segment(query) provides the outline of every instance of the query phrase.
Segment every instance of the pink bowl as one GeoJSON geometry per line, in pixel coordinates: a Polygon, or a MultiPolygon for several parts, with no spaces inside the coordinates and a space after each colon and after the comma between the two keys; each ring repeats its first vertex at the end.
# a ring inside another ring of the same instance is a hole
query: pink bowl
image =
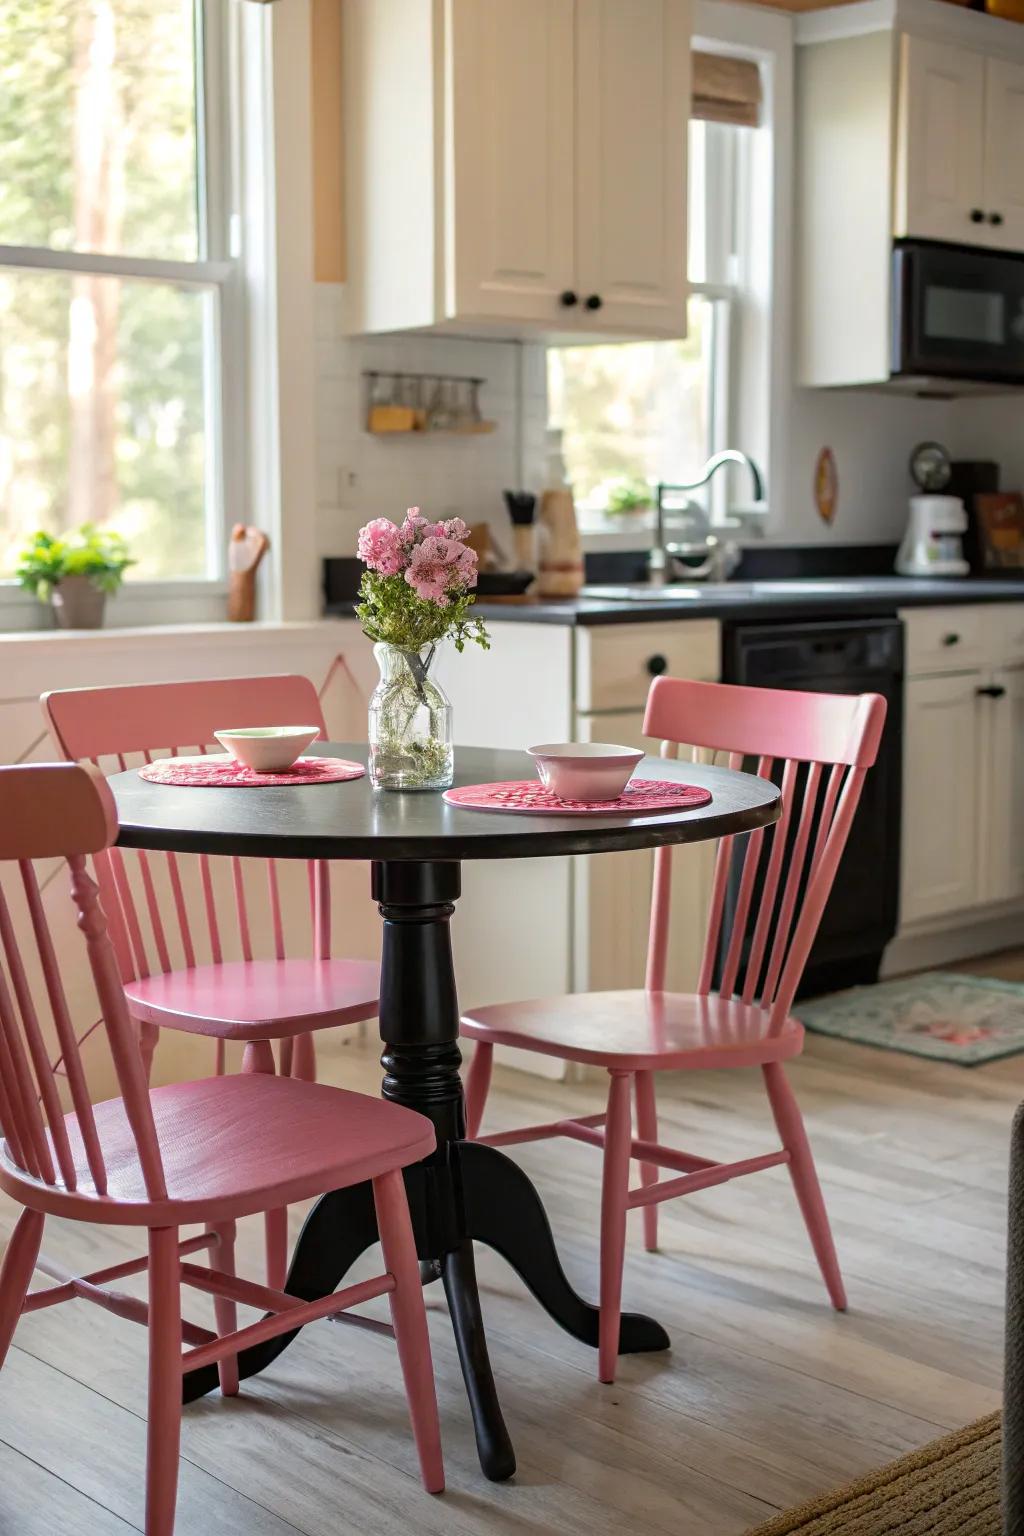
{"type": "Polygon", "coordinates": [[[644,754],[641,750],[608,743],[549,743],[527,748],[528,754],[534,759],[541,782],[555,794],[566,800],[596,801],[611,800],[621,795],[644,754]]]}

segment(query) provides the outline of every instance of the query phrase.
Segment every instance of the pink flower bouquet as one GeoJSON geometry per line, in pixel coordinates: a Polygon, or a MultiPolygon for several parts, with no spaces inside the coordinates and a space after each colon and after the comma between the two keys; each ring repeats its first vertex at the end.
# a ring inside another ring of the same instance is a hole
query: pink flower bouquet
{"type": "Polygon", "coordinates": [[[489,643],[483,621],[468,616],[477,579],[477,555],[465,542],[469,529],[458,517],[431,524],[416,508],[410,508],[400,526],[385,518],[374,519],[359,531],[357,553],[367,568],[361,581],[357,614],[364,631],[374,642],[387,644],[407,652],[419,652],[450,637],[460,653],[470,639],[487,650],[489,643]]]}

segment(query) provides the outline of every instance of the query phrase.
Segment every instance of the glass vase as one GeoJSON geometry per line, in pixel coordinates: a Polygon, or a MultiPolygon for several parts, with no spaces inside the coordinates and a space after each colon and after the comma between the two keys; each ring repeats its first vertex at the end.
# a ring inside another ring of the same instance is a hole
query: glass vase
{"type": "Polygon", "coordinates": [[[408,651],[380,642],[373,647],[381,675],[369,704],[369,776],[375,788],[412,791],[444,790],[454,781],[454,756],[452,736],[452,706],[446,694],[431,673],[436,653],[435,645],[418,652],[408,651]]]}

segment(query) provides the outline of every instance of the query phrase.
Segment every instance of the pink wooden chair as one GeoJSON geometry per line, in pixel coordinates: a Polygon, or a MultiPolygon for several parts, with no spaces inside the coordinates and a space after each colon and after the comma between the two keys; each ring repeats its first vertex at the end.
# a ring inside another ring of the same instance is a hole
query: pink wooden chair
{"type": "Polygon", "coordinates": [[[138,1040],[128,1015],[115,955],[86,856],[108,849],[118,832],[113,800],[101,776],[92,766],[60,764],[0,769],[0,862],[0,901],[0,1189],[23,1206],[0,1270],[0,1366],[22,1314],[80,1297],[149,1327],[150,1358],[146,1536],[173,1536],[178,1469],[182,1371],[217,1361],[224,1395],[238,1393],[238,1349],[387,1293],[425,1486],[433,1493],[444,1487],[439,1432],[422,1289],[401,1169],[434,1151],[435,1133],[426,1118],[394,1104],[323,1085],[260,1074],[216,1077],[149,1090],[138,1040]],[[234,1257],[236,1219],[372,1179],[386,1272],[311,1303],[236,1276],[234,1257]],[[33,860],[64,857],[121,1097],[92,1106],[33,860]],[[149,1255],[80,1277],[38,1257],[45,1216],[146,1229],[149,1255]],[[183,1283],[215,1297],[216,1334],[182,1320],[180,1291],[183,1283]],[[149,1305],[109,1286],[120,1278],[148,1270],[149,1305]],[[15,897],[26,907],[33,942],[19,942],[12,917],[15,897]],[[72,1109],[65,1115],[51,1056],[61,1055],[72,1109]],[[238,1331],[236,1313],[239,1302],[272,1314],[238,1331]],[[28,1294],[37,1267],[57,1283],[28,1294]],[[210,1249],[217,1267],[194,1265],[188,1256],[210,1249]],[[204,1232],[181,1242],[179,1227],[199,1223],[204,1232]]]}
{"type": "Polygon", "coordinates": [[[644,734],[662,740],[662,756],[677,756],[679,745],[725,754],[732,769],[753,758],[762,777],[781,776],[783,807],[781,821],[742,840],[723,838],[718,848],[707,934],[696,995],[664,991],[670,914],[672,848],[657,850],[645,990],[575,995],[481,1008],[462,1020],[462,1031],[477,1042],[467,1084],[469,1135],[478,1137],[495,1045],[507,1045],[608,1070],[609,1088],[606,1113],[478,1138],[496,1147],[562,1135],[603,1148],[599,1357],[599,1378],[608,1383],[615,1379],[627,1210],[642,1208],[646,1248],[656,1248],[658,1203],[769,1167],[787,1165],[832,1304],[844,1311],[845,1292],[809,1143],[782,1062],[802,1052],[803,1028],[789,1013],[849,832],[866,773],[876,757],[887,705],[879,695],[846,697],[658,679],[651,685],[644,734]],[[655,1072],[760,1066],[782,1148],[725,1164],[671,1149],[658,1142],[655,1072]],[[734,859],[738,877],[731,923],[726,914],[734,859]],[[629,1189],[630,1157],[640,1162],[640,1187],[629,1189]],[[631,1127],[631,1091],[636,1099],[636,1136],[631,1127]],[[670,1169],[677,1176],[658,1180],[658,1168],[670,1169]],[[720,986],[711,990],[717,966],[720,986]]]}
{"type": "MultiPolygon", "coordinates": [[[[330,957],[330,870],[324,862],[309,863],[310,942],[306,956],[287,956],[278,869],[272,860],[264,861],[273,957],[255,958],[252,933],[255,910],[240,859],[231,859],[231,894],[218,903],[214,865],[224,862],[197,855],[199,877],[190,914],[185,868],[192,860],[172,853],[125,853],[114,847],[97,859],[97,873],[120,963],[131,1016],[137,1021],[147,1074],[161,1027],[212,1037],[217,1042],[217,1073],[223,1072],[225,1041],[245,1042],[244,1071],[274,1072],[272,1041],[279,1041],[281,1072],[314,1081],[316,1073],[311,1031],[374,1018],[378,1007],[379,969],[377,963],[330,957]],[[239,958],[228,958],[232,942],[239,958]]],[[[213,731],[234,725],[316,725],[327,735],[313,683],[299,675],[69,690],[43,695],[43,711],[59,748],[70,759],[121,769],[159,754],[204,751],[215,742],[213,731]]],[[[283,1287],[287,1265],[287,1212],[267,1214],[267,1273],[270,1286],[283,1287]]]]}

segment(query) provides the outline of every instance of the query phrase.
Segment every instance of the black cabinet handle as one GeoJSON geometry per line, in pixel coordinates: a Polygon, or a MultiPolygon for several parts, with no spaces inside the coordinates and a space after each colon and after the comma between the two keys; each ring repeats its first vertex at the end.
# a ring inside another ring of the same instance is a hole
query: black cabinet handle
{"type": "Polygon", "coordinates": [[[661,654],[654,654],[647,659],[646,664],[646,669],[652,677],[657,677],[665,673],[668,668],[668,662],[666,657],[661,654]]]}
{"type": "Polygon", "coordinates": [[[988,220],[991,226],[1001,226],[1004,222],[1004,218],[1002,214],[998,212],[989,213],[988,220]]]}
{"type": "Polygon", "coordinates": [[[983,222],[985,218],[984,211],[979,208],[973,208],[970,212],[969,216],[972,223],[979,224],[983,222]]]}
{"type": "Polygon", "coordinates": [[[977,696],[999,699],[1005,696],[1007,691],[1006,687],[1001,685],[990,685],[979,687],[975,690],[977,696]]]}
{"type": "Polygon", "coordinates": [[[961,638],[959,634],[951,632],[944,635],[941,642],[945,646],[950,647],[959,643],[961,638]]]}
{"type": "Polygon", "coordinates": [[[585,308],[590,311],[599,311],[603,306],[603,301],[599,294],[590,294],[584,302],[585,308]]]}
{"type": "Polygon", "coordinates": [[[578,296],[575,291],[569,290],[565,290],[560,295],[560,304],[564,307],[568,308],[573,307],[578,303],[578,296]]]}

